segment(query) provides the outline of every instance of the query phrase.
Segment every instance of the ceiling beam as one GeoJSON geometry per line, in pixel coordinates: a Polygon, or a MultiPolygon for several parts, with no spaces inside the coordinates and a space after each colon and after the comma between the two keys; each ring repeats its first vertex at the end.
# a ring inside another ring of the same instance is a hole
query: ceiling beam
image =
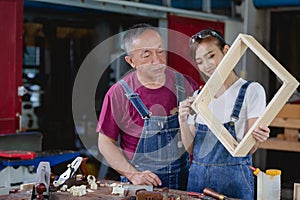
{"type": "Polygon", "coordinates": [[[152,5],[153,4],[142,3],[134,1],[114,0],[28,0],[34,2],[46,3],[77,7],[82,8],[98,10],[125,14],[141,16],[147,17],[156,18],[166,19],[168,13],[170,13],[190,17],[206,19],[217,21],[231,20],[235,21],[240,20],[226,16],[213,14],[211,13],[206,13],[198,11],[193,11],[164,6],[152,5]]]}

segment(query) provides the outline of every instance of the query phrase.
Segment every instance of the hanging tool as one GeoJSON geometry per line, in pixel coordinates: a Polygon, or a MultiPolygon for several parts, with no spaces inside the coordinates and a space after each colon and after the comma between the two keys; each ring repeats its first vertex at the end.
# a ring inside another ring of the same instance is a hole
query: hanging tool
{"type": "Polygon", "coordinates": [[[62,185],[67,179],[71,178],[78,169],[83,159],[82,157],[78,157],[76,158],[75,158],[73,162],[70,164],[68,164],[68,169],[62,174],[61,174],[57,180],[53,181],[53,185],[56,187],[58,187],[62,185]]]}

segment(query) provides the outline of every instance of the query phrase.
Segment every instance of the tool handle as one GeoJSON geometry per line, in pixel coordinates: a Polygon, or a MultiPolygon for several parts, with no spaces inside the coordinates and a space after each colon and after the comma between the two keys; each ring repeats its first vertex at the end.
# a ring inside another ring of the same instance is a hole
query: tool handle
{"type": "Polygon", "coordinates": [[[89,175],[87,170],[86,167],[86,163],[88,160],[88,158],[83,158],[82,163],[81,161],[80,167],[79,167],[81,172],[83,176],[82,179],[85,180],[86,180],[87,176],[89,175]]]}
{"type": "Polygon", "coordinates": [[[214,198],[216,199],[223,200],[227,199],[226,198],[226,196],[213,190],[213,189],[206,187],[205,189],[204,187],[203,194],[214,198]]]}

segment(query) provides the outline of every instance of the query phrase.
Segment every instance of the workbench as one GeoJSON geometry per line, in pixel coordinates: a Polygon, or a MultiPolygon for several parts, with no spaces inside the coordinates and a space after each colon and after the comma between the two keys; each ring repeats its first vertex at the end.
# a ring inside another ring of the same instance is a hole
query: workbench
{"type": "MultiPolygon", "coordinates": [[[[87,192],[87,194],[83,196],[77,197],[74,196],[70,193],[66,191],[65,192],[59,191],[55,192],[51,192],[50,196],[50,200],[97,200],[101,199],[106,200],[120,200],[124,199],[124,197],[120,197],[116,195],[112,195],[112,187],[106,186],[113,183],[118,183],[118,182],[110,180],[100,180],[100,185],[104,185],[102,184],[105,183],[105,186],[99,186],[98,189],[92,191],[94,192],[87,192]]],[[[7,195],[4,195],[0,196],[0,200],[8,200],[6,199],[15,200],[31,200],[32,190],[27,189],[29,190],[22,190],[18,191],[15,193],[11,193],[7,195]]],[[[183,200],[199,200],[200,198],[193,197],[189,195],[186,191],[174,190],[169,190],[168,194],[173,195],[180,195],[180,199],[183,200]]],[[[128,193],[126,193],[126,197],[130,196],[135,195],[135,191],[128,191],[128,193]]],[[[154,191],[158,190],[161,191],[161,189],[158,189],[154,188],[154,191]]],[[[212,200],[215,198],[207,198],[212,200]]]]}
{"type": "MultiPolygon", "coordinates": [[[[85,199],[91,200],[95,199],[100,200],[98,199],[109,200],[118,200],[123,199],[117,196],[111,195],[111,193],[110,188],[106,187],[100,187],[92,193],[88,193],[85,195],[80,197],[76,197],[72,196],[72,194],[68,192],[51,192],[50,196],[50,200],[66,200],[70,199],[75,200],[87,200],[85,199]]],[[[6,199],[15,200],[31,200],[32,190],[24,190],[14,193],[10,193],[12,194],[0,196],[0,200],[8,200],[6,199]]]]}

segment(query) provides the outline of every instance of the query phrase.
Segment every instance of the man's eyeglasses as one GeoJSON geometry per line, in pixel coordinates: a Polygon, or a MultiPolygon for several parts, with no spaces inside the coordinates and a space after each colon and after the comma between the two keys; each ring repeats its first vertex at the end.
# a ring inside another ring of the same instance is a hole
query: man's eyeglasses
{"type": "Polygon", "coordinates": [[[194,43],[198,40],[196,39],[204,39],[208,37],[212,36],[218,39],[226,44],[226,42],[222,36],[218,33],[216,31],[209,29],[205,29],[207,30],[203,30],[199,32],[191,37],[191,43],[194,43]]]}

